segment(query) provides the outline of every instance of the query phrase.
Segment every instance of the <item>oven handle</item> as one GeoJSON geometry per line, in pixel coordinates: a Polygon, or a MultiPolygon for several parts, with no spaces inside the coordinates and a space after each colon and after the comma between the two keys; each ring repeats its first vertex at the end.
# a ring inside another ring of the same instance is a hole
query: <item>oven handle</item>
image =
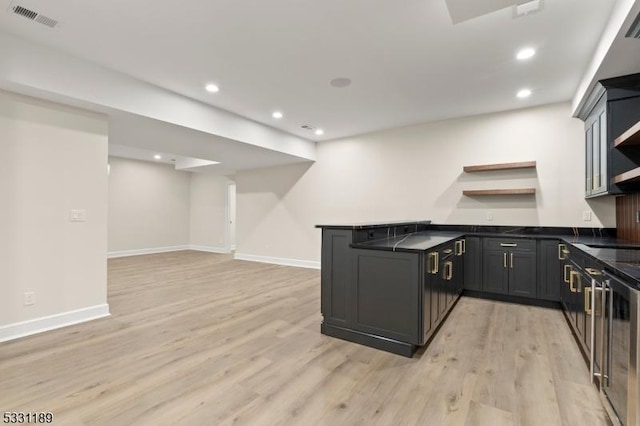
{"type": "MultiPolygon", "coordinates": [[[[595,371],[595,347],[594,349],[595,341],[595,316],[594,312],[595,294],[596,288],[595,281],[592,277],[591,286],[585,289],[585,299],[588,291],[590,297],[589,304],[590,308],[588,313],[590,316],[591,327],[590,344],[590,380],[592,384],[594,381],[595,371]]],[[[585,307],[585,311],[587,311],[586,306],[585,307]]]]}

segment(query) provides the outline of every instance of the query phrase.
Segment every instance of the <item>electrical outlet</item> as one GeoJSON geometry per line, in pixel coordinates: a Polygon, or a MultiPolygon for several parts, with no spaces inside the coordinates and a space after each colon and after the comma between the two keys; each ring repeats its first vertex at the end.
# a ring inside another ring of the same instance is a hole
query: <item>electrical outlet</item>
{"type": "Polygon", "coordinates": [[[492,221],[493,219],[493,213],[491,211],[487,211],[486,214],[486,220],[488,221],[492,221]]]}
{"type": "Polygon", "coordinates": [[[25,292],[24,295],[24,304],[25,306],[34,305],[35,303],[35,292],[25,292]]]}
{"type": "Polygon", "coordinates": [[[592,218],[591,211],[583,211],[583,221],[588,222],[592,220],[592,218]]]}

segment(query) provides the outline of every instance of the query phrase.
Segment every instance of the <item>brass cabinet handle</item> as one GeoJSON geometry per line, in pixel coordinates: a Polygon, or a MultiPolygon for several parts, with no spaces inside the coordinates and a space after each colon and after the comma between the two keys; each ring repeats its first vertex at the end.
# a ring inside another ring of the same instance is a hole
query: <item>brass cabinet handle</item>
{"type": "Polygon", "coordinates": [[[602,272],[596,269],[592,268],[585,268],[585,269],[590,275],[594,275],[597,276],[602,275],[602,272]]]}
{"type": "Polygon", "coordinates": [[[462,244],[462,253],[466,253],[466,239],[463,239],[461,240],[462,244]]]}
{"type": "Polygon", "coordinates": [[[433,262],[429,270],[430,274],[436,274],[438,273],[439,263],[438,252],[433,252],[429,253],[429,259],[433,262]]]}
{"type": "Polygon", "coordinates": [[[575,271],[571,271],[570,274],[570,278],[569,282],[570,286],[570,291],[573,292],[580,292],[579,286],[580,286],[579,282],[581,276],[579,272],[575,271]],[[577,275],[578,281],[578,287],[575,286],[574,277],[576,277],[577,275]]]}
{"type": "MultiPolygon", "coordinates": [[[[590,315],[592,314],[591,299],[591,294],[592,288],[590,287],[585,287],[584,296],[584,304],[585,306],[584,310],[586,314],[590,315]]],[[[593,330],[592,333],[594,332],[593,330]]]]}
{"type": "Polygon", "coordinates": [[[461,256],[463,252],[462,242],[463,241],[459,240],[455,242],[455,253],[457,256],[461,256]]]}
{"type": "Polygon", "coordinates": [[[452,261],[448,261],[444,263],[445,268],[444,271],[444,276],[445,280],[450,280],[452,279],[453,269],[453,265],[452,261]]]}
{"type": "Polygon", "coordinates": [[[512,253],[510,253],[510,268],[514,268],[513,267],[514,254],[512,253]]]}
{"type": "Polygon", "coordinates": [[[446,249],[442,251],[444,252],[442,253],[449,254],[453,252],[453,250],[451,249],[446,249]]]}
{"type": "Polygon", "coordinates": [[[564,265],[564,271],[563,278],[565,283],[569,283],[570,282],[569,275],[571,271],[571,265],[567,264],[568,265],[564,265]]]}
{"type": "Polygon", "coordinates": [[[558,259],[561,260],[565,260],[566,258],[566,254],[568,253],[566,250],[566,245],[564,244],[558,244],[558,259]],[[563,254],[565,254],[564,258],[563,255],[563,254]]]}
{"type": "Polygon", "coordinates": [[[500,246],[503,247],[517,247],[517,243],[500,243],[500,246]]]}
{"type": "Polygon", "coordinates": [[[507,254],[505,253],[503,253],[503,267],[507,268],[507,254]]]}

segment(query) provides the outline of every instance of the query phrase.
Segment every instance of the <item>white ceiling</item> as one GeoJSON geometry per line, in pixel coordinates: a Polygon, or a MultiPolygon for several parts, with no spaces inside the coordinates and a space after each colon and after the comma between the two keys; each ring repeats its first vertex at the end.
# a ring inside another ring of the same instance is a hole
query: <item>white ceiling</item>
{"type": "MultiPolygon", "coordinates": [[[[123,1],[20,0],[16,3],[60,21],[54,30],[10,13],[0,13],[0,30],[97,63],[161,87],[311,140],[324,140],[427,121],[524,107],[571,99],[590,60],[616,0],[545,0],[543,10],[521,18],[513,18],[513,6],[500,9],[453,25],[446,0],[243,0],[180,1],[152,0],[123,1]],[[538,49],[535,58],[523,63],[514,60],[517,49],[528,45],[538,49]],[[335,77],[348,77],[354,82],[347,88],[333,88],[328,82],[335,77]],[[525,100],[516,99],[515,94],[523,86],[532,89],[533,95],[525,100]],[[321,138],[299,127],[306,124],[326,130],[321,138]],[[220,93],[206,93],[202,87],[210,81],[219,85],[220,93]],[[286,116],[278,121],[270,116],[273,110],[281,110],[286,116]]],[[[505,0],[482,0],[493,8],[504,6],[505,0]]]]}

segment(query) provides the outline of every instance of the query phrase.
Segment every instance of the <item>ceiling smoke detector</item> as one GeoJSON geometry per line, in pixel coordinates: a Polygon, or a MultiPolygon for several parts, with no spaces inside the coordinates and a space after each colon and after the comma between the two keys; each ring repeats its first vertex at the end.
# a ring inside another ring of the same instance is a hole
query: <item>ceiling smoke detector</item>
{"type": "Polygon", "coordinates": [[[14,2],[11,2],[8,10],[13,13],[21,16],[28,19],[39,23],[52,28],[57,27],[58,21],[27,8],[20,5],[14,2]]]}

